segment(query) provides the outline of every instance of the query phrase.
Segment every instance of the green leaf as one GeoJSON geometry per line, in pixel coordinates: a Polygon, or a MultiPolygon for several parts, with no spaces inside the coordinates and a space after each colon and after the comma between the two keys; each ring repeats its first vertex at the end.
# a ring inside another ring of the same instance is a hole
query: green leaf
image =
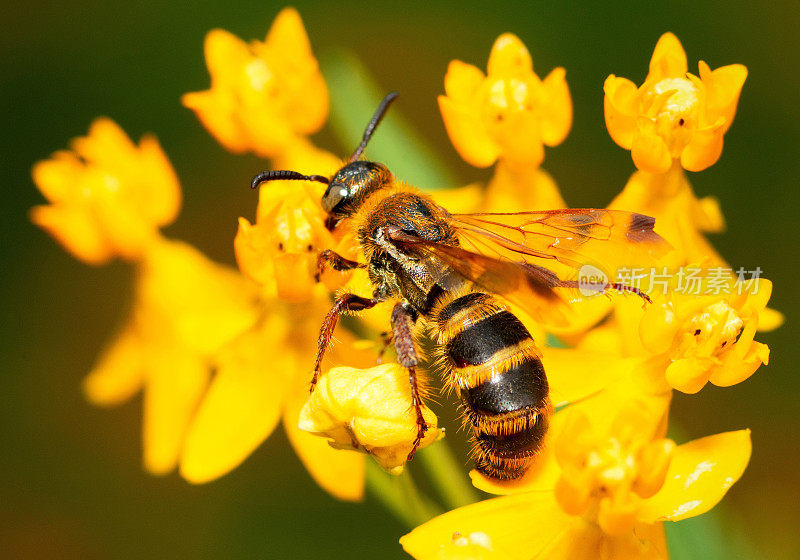
{"type": "MultiPolygon", "coordinates": [[[[355,149],[361,139],[366,126],[382,98],[390,91],[378,85],[356,56],[346,51],[327,51],[320,58],[322,71],[329,85],[331,104],[329,123],[334,134],[341,145],[346,147],[345,151],[355,149]]],[[[384,163],[397,177],[424,190],[433,190],[460,185],[454,176],[442,165],[429,145],[401,115],[402,95],[389,111],[372,138],[365,152],[367,159],[384,163]]]]}
{"type": "Polygon", "coordinates": [[[747,531],[731,531],[730,523],[722,520],[719,512],[712,511],[705,514],[677,522],[665,522],[669,555],[671,560],[679,560],[699,558],[706,560],[731,560],[735,559],[748,560],[755,560],[762,557],[745,535],[747,531]]]}

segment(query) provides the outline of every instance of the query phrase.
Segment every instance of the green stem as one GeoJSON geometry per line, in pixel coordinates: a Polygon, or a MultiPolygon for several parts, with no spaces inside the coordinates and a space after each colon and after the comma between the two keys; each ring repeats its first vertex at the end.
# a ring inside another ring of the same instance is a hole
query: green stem
{"type": "Polygon", "coordinates": [[[420,493],[407,469],[402,474],[397,476],[391,475],[382,470],[373,460],[367,460],[366,481],[368,493],[376,499],[399,520],[409,528],[415,527],[442,513],[440,509],[420,493]]]}
{"type": "Polygon", "coordinates": [[[454,457],[450,448],[445,441],[439,441],[419,451],[417,457],[438,495],[444,502],[448,510],[474,503],[479,500],[479,496],[467,477],[463,473],[463,468],[454,457]]]}

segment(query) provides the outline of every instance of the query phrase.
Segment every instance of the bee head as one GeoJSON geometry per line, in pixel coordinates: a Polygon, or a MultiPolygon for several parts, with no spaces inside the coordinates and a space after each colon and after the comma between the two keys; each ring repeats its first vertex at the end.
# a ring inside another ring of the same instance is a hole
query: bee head
{"type": "Polygon", "coordinates": [[[352,213],[368,195],[384,186],[392,178],[389,170],[382,164],[374,162],[360,160],[351,162],[342,167],[331,179],[328,187],[322,198],[322,208],[334,218],[340,219],[352,213]]]}
{"type": "Polygon", "coordinates": [[[385,114],[389,106],[398,96],[397,92],[390,92],[381,102],[366,128],[361,142],[345,165],[330,178],[318,175],[305,175],[295,171],[282,170],[266,171],[259,174],[252,180],[251,187],[255,189],[264,182],[272,180],[304,180],[320,182],[328,185],[321,202],[322,207],[329,215],[331,225],[354,212],[366,197],[391,181],[391,175],[386,166],[379,163],[360,160],[361,155],[375,129],[385,114]]]}

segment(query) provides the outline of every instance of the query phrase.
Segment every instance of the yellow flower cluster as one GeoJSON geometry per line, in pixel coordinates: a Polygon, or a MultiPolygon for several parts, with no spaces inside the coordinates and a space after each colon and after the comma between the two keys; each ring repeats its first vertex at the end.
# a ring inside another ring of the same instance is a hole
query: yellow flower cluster
{"type": "MultiPolygon", "coordinates": [[[[654,301],[644,311],[638,302],[624,298],[614,301],[609,320],[577,324],[565,332],[573,346],[566,349],[544,348],[542,360],[549,377],[553,399],[559,406],[538,461],[519,481],[498,482],[473,471],[474,485],[502,497],[457,509],[423,524],[401,539],[404,549],[417,558],[664,558],[667,554],[662,521],[684,519],[710,510],[744,471],[751,453],[749,430],[714,435],[681,445],[665,438],[672,389],[695,393],[709,381],[723,387],[743,381],[768,360],[769,348],[753,340],[757,327],[774,328],[782,322],[779,314],[766,309],[772,286],[765,278],[744,282],[727,268],[711,291],[711,278],[704,279],[698,296],[677,286],[674,273],[662,292],[652,277],[640,283],[654,301]]],[[[711,72],[701,61],[699,79],[686,73],[686,55],[675,36],[667,33],[658,41],[645,84],[637,89],[630,81],[610,76],[605,85],[605,114],[610,135],[621,146],[631,150],[638,170],[610,206],[656,217],[656,230],[674,249],[657,263],[628,262],[629,268],[659,266],[678,274],[679,267],[699,263],[707,268],[727,266],[703,236],[703,232],[723,230],[724,222],[716,199],[696,199],[682,169],[698,171],[714,163],[720,157],[723,135],[730,126],[747,69],[737,64],[711,72]]],[[[439,99],[443,117],[456,150],[472,165],[487,165],[499,159],[489,191],[508,173],[503,158],[516,162],[515,174],[534,173],[541,158],[519,158],[513,150],[489,152],[484,138],[454,126],[453,108],[439,99]]],[[[474,101],[471,109],[463,103],[461,111],[480,123],[494,109],[493,100],[474,101]]],[[[454,76],[462,72],[461,63],[453,62],[444,83],[449,98],[454,98],[454,76]]],[[[514,145],[536,144],[540,135],[520,128],[514,145]]],[[[521,211],[533,195],[524,192],[506,211],[521,211]]],[[[508,58],[508,37],[502,36],[491,51],[494,58],[501,49],[508,58]]],[[[527,51],[518,43],[517,60],[529,60],[527,51]]],[[[546,185],[544,200],[555,200],[546,185]]],[[[517,188],[538,185],[517,181],[517,188]]],[[[510,110],[524,112],[523,103],[510,110]]],[[[496,125],[509,119],[504,112],[496,125]]]]}
{"type": "MultiPolygon", "coordinates": [[[[338,498],[356,500],[364,495],[365,453],[394,474],[401,472],[417,433],[407,372],[394,362],[375,366],[377,352],[341,328],[330,361],[340,366],[324,372],[309,398],[308,389],[320,322],[330,307],[330,293],[344,286],[367,297],[371,290],[363,271],[317,275],[317,255],[328,248],[352,260],[363,259],[351,231],[326,229],[320,183],[275,181],[261,189],[254,223],[241,217],[234,245],[239,271],[210,261],[192,246],[162,237],[159,228],[175,220],[180,203],[178,179],[155,139],[146,136],[137,147],[112,121],[100,118],[87,136],[33,168],[34,182],[51,204],[34,208],[30,217],[80,260],[97,265],[118,256],[134,264],[137,281],[133,313],[84,382],[91,402],[112,406],[144,391],[144,463],[157,475],[177,468],[186,479],[199,484],[224,475],[245,460],[282,420],[292,445],[317,483],[338,498]]],[[[426,522],[401,539],[403,547],[416,558],[655,558],[667,555],[662,521],[676,521],[710,510],[743,473],[751,453],[749,430],[725,433],[678,445],[665,437],[672,390],[696,393],[708,382],[724,387],[743,381],[768,361],[769,348],[753,339],[757,331],[778,327],[781,315],[766,308],[772,285],[763,278],[746,284],[729,269],[715,286],[723,291],[688,294],[671,280],[660,294],[652,277],[642,285],[654,302],[645,309],[634,298],[590,299],[580,320],[556,330],[519,313],[541,342],[546,334],[561,336],[568,348],[541,348],[556,412],[538,460],[522,479],[503,483],[472,472],[473,485],[501,497],[458,508],[426,522]]],[[[717,201],[695,197],[683,170],[699,171],[718,161],[747,71],[738,64],[711,71],[702,61],[698,77],[687,73],[686,54],[673,34],[665,34],[658,42],[643,86],[610,75],[604,86],[606,123],[613,141],[630,151],[637,171],[609,207],[655,216],[655,229],[674,249],[656,264],[666,267],[727,267],[702,234],[725,227],[717,201]]],[[[496,168],[487,186],[472,185],[433,194],[439,203],[453,211],[515,212],[566,207],[554,180],[541,168],[545,147],[561,144],[572,125],[572,105],[563,67],[540,79],[533,71],[531,55],[517,36],[504,34],[493,44],[486,73],[467,63],[452,61],[438,105],[453,146],[470,165],[496,168]]],[[[183,102],[226,150],[268,157],[275,167],[329,176],[342,162],[307,139],[325,124],[329,94],[297,11],[281,10],[265,40],[248,44],[221,29],[209,32],[204,48],[211,89],[184,95],[183,102]]],[[[366,333],[389,325],[387,306],[379,306],[365,315],[366,333]]],[[[420,446],[434,445],[443,434],[431,409],[422,408],[429,429],[420,446]]],[[[626,267],[655,266],[655,262],[629,262],[626,267]]]]}

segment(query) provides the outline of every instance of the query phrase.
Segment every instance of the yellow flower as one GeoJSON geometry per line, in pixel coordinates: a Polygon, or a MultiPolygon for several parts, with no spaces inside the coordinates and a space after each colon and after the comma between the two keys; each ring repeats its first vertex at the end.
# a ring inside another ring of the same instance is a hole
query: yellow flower
{"type": "Polygon", "coordinates": [[[205,45],[205,58],[211,78],[211,88],[205,91],[185,94],[182,100],[184,105],[194,111],[207,130],[227,149],[235,153],[253,152],[264,157],[275,157],[306,136],[319,130],[326,120],[328,111],[328,92],[298,12],[292,8],[285,8],[277,16],[264,42],[254,41],[248,44],[224,30],[216,29],[207,34],[205,45]]]}
{"type": "Polygon", "coordinates": [[[140,389],[144,388],[144,462],[146,469],[155,474],[166,474],[176,466],[186,434],[198,405],[205,391],[220,350],[251,326],[257,317],[255,294],[250,285],[234,270],[212,262],[191,246],[181,242],[160,239],[149,247],[137,271],[136,294],[132,315],[83,383],[89,401],[99,405],[108,406],[122,403],[140,389]]]}
{"type": "Polygon", "coordinates": [[[725,66],[712,71],[705,62],[699,61],[699,77],[688,73],[686,55],[678,39],[671,33],[665,33],[658,41],[651,59],[649,73],[643,85],[638,88],[629,80],[610,75],[604,85],[604,104],[606,124],[612,139],[623,148],[631,150],[633,161],[638,169],[652,173],[665,173],[672,165],[678,159],[685,170],[700,171],[714,164],[721,155],[724,134],[732,124],[741,89],[747,76],[747,69],[739,64],[725,66]]]}
{"type": "MultiPolygon", "coordinates": [[[[357,453],[343,453],[333,449],[323,440],[299,429],[298,420],[301,408],[308,398],[308,390],[320,319],[330,306],[325,290],[316,290],[312,298],[302,303],[287,303],[274,299],[268,302],[257,327],[239,336],[219,352],[214,360],[216,375],[199,405],[188,431],[180,459],[181,474],[190,482],[201,483],[216,479],[238,466],[271,434],[280,419],[294,449],[316,482],[335,497],[347,500],[361,500],[364,490],[364,456],[357,453]]],[[[375,353],[355,349],[353,337],[343,330],[329,355],[329,361],[365,366],[375,362],[375,353]]]]}
{"type": "MultiPolygon", "coordinates": [[[[597,347],[584,343],[574,348],[542,348],[542,360],[550,387],[550,397],[557,411],[551,418],[543,447],[530,469],[520,479],[505,481],[491,479],[475,471],[470,473],[474,486],[488,493],[501,495],[531,492],[551,492],[562,471],[555,459],[559,441],[570,441],[571,436],[563,435],[571,415],[578,414],[591,418],[594,428],[603,431],[613,431],[614,415],[608,412],[636,408],[636,424],[638,433],[660,438],[664,429],[671,399],[671,392],[664,381],[664,366],[659,372],[648,366],[648,358],[623,356],[603,335],[601,340],[596,340],[597,347]]],[[[606,330],[595,328],[589,334],[586,340],[595,340],[596,335],[606,330]]],[[[620,336],[612,329],[607,339],[614,341],[620,336]]]]}
{"type": "MultiPolygon", "coordinates": [[[[322,376],[300,414],[300,429],[329,438],[332,446],[341,449],[353,449],[362,450],[375,458],[380,465],[394,474],[401,474],[417,434],[417,427],[407,369],[395,363],[386,363],[367,369],[357,369],[349,367],[337,367],[322,376]]],[[[423,415],[429,427],[419,447],[424,448],[444,435],[443,430],[437,429],[437,417],[427,406],[423,406],[423,415]]]]}
{"type": "Polygon", "coordinates": [[[39,162],[33,168],[34,183],[51,204],[32,208],[30,220],[47,231],[72,255],[89,264],[102,264],[117,256],[130,260],[140,258],[142,253],[158,236],[158,228],[170,224],[175,218],[180,208],[181,196],[179,182],[172,167],[155,137],[146,134],[136,146],[111,119],[99,118],[92,123],[88,136],[73,140],[71,151],[57,151],[51,159],[39,162]]]}
{"type": "Polygon", "coordinates": [[[514,166],[537,167],[544,158],[543,144],[554,146],[562,142],[570,129],[572,118],[572,106],[563,68],[556,68],[543,81],[533,72],[530,54],[522,42],[513,34],[507,33],[500,36],[495,42],[489,58],[486,75],[474,66],[455,60],[450,63],[445,79],[446,95],[438,97],[440,110],[452,143],[463,159],[476,167],[487,167],[499,158],[514,166]]]}
{"type": "Polygon", "coordinates": [[[261,188],[256,223],[252,224],[245,218],[239,218],[239,227],[234,243],[237,260],[241,271],[260,285],[266,296],[275,293],[284,301],[299,302],[308,300],[312,295],[317,264],[317,256],[322,250],[334,247],[335,243],[331,234],[324,226],[325,215],[319,203],[322,193],[317,183],[305,182],[274,181],[261,188]]]}
{"type": "Polygon", "coordinates": [[[754,281],[740,283],[728,282],[726,291],[721,295],[699,295],[671,292],[667,299],[649,307],[642,317],[639,328],[642,344],[647,351],[664,357],[668,363],[665,374],[667,383],[672,387],[686,393],[696,393],[709,382],[719,386],[730,386],[745,380],[769,360],[769,347],[754,340],[760,317],[771,295],[772,285],[768,279],[754,281]]]}
{"type": "Polygon", "coordinates": [[[643,501],[652,496],[663,486],[675,445],[672,440],[661,438],[649,440],[640,436],[648,432],[641,426],[620,415],[611,431],[612,436],[606,439],[598,438],[594,432],[588,415],[579,412],[572,414],[556,444],[555,454],[562,472],[555,489],[555,497],[562,509],[572,515],[586,515],[590,509],[596,510],[598,526],[607,534],[618,535],[631,530],[643,501]]]}
{"type": "Polygon", "coordinates": [[[503,558],[626,559],[665,558],[667,554],[662,521],[676,521],[704,513],[716,505],[745,469],[751,453],[749,430],[718,434],[675,447],[669,440],[648,438],[624,415],[614,422],[610,431],[595,430],[586,417],[570,420],[557,443],[556,453],[562,474],[555,491],[525,492],[484,501],[448,512],[418,527],[400,540],[406,552],[421,560],[440,558],[460,558],[451,546],[454,537],[479,533],[481,543],[490,544],[492,552],[503,558]]]}

